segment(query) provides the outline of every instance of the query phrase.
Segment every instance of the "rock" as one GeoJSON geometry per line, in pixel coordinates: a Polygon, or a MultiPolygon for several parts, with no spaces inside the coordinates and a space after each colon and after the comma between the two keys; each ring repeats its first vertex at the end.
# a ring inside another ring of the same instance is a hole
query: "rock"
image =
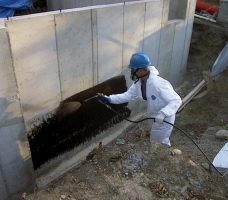
{"type": "Polygon", "coordinates": [[[109,162],[117,162],[123,157],[119,155],[115,156],[113,156],[109,158],[109,162]]]}
{"type": "Polygon", "coordinates": [[[207,163],[202,163],[201,165],[204,169],[209,170],[210,170],[210,165],[207,163]]]}
{"type": "Polygon", "coordinates": [[[116,143],[118,145],[124,145],[125,144],[125,140],[123,139],[117,138],[116,143]]]}
{"type": "Polygon", "coordinates": [[[172,150],[171,151],[171,155],[178,155],[182,154],[182,151],[178,149],[174,149],[172,150]]]}
{"type": "Polygon", "coordinates": [[[22,200],[26,200],[27,198],[26,197],[26,193],[23,193],[21,199],[22,200]]]}
{"type": "Polygon", "coordinates": [[[61,195],[60,198],[61,199],[59,200],[66,199],[67,196],[65,195],[61,195]]]}
{"type": "Polygon", "coordinates": [[[190,180],[190,183],[194,186],[198,186],[198,188],[201,184],[199,180],[190,180]]]}
{"type": "Polygon", "coordinates": [[[123,169],[123,174],[133,175],[133,173],[137,172],[138,169],[145,168],[148,166],[148,162],[144,160],[143,155],[140,151],[139,153],[135,152],[137,153],[133,153],[129,156],[129,160],[128,158],[125,163],[123,160],[122,164],[123,162],[122,171],[123,169]]]}
{"type": "Polygon", "coordinates": [[[226,130],[220,130],[215,133],[215,137],[218,139],[228,140],[228,131],[226,130]]]}

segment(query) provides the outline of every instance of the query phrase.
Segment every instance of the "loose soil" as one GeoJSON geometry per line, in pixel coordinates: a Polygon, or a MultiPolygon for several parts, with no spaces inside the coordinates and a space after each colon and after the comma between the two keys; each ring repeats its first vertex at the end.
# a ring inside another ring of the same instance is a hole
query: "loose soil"
{"type": "MultiPolygon", "coordinates": [[[[110,199],[117,200],[124,200],[129,199],[134,200],[145,199],[143,200],[159,199],[224,200],[228,199],[228,180],[217,173],[212,172],[210,164],[198,147],[207,155],[208,159],[212,161],[218,152],[227,141],[215,138],[215,133],[219,130],[228,130],[228,71],[226,68],[215,83],[215,89],[209,92],[204,96],[189,102],[181,112],[177,114],[175,125],[185,131],[191,139],[178,129],[174,128],[171,138],[172,147],[168,147],[157,143],[150,143],[149,138],[149,131],[146,121],[129,126],[120,136],[108,144],[97,148],[87,156],[87,159],[42,189],[35,190],[33,194],[24,194],[23,199],[32,200],[42,200],[46,199],[51,200],[61,199],[76,200],[106,200],[110,199]]],[[[202,71],[206,70],[210,70],[219,54],[228,41],[228,30],[215,24],[199,19],[195,19],[194,24],[187,69],[187,75],[185,81],[177,90],[177,91],[183,99],[203,79],[202,71]]]]}

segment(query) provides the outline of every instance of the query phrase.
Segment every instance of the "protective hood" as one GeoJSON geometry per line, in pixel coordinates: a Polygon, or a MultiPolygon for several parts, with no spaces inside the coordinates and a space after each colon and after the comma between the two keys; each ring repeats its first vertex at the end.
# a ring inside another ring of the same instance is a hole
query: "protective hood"
{"type": "Polygon", "coordinates": [[[159,73],[157,69],[153,66],[149,66],[148,68],[149,68],[151,74],[158,75],[159,75],[159,73]]]}

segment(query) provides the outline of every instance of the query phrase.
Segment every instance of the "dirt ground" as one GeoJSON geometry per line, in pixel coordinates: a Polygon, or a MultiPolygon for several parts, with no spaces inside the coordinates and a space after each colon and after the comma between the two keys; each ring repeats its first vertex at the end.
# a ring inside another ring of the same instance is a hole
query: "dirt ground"
{"type": "MultiPolygon", "coordinates": [[[[195,144],[182,132],[175,128],[171,137],[172,147],[167,147],[160,144],[149,142],[149,132],[146,121],[129,126],[120,136],[110,143],[95,150],[88,155],[87,159],[42,189],[35,190],[33,194],[25,194],[22,199],[33,200],[42,200],[46,199],[51,200],[62,199],[73,200],[106,200],[110,199],[115,200],[140,200],[163,199],[224,200],[228,199],[228,180],[217,173],[212,173],[208,161],[195,144]]],[[[215,83],[215,89],[209,92],[204,96],[188,103],[182,111],[177,116],[175,125],[182,129],[192,138],[208,157],[212,161],[215,156],[222,147],[227,141],[215,138],[215,133],[219,130],[228,130],[228,69],[223,72],[215,83]]],[[[203,20],[195,19],[185,82],[176,90],[183,99],[196,86],[203,80],[202,71],[206,70],[210,70],[219,54],[228,41],[228,30],[217,25],[203,20]]]]}

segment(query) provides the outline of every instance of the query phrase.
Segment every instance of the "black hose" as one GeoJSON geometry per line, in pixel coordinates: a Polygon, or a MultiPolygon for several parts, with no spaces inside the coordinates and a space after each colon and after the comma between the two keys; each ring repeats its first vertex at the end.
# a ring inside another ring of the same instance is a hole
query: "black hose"
{"type": "MultiPolygon", "coordinates": [[[[213,164],[206,155],[203,151],[193,139],[184,131],[180,128],[173,124],[169,122],[164,120],[163,122],[164,122],[174,127],[180,131],[192,141],[201,152],[213,168],[222,176],[224,175],[222,174],[221,173],[213,164]]],[[[151,117],[146,118],[139,120],[133,121],[129,119],[124,117],[113,109],[107,104],[103,103],[104,102],[98,101],[101,103],[106,106],[106,107],[114,112],[119,116],[125,120],[130,122],[133,123],[139,123],[143,121],[153,119],[155,122],[155,118],[151,117]]]]}

